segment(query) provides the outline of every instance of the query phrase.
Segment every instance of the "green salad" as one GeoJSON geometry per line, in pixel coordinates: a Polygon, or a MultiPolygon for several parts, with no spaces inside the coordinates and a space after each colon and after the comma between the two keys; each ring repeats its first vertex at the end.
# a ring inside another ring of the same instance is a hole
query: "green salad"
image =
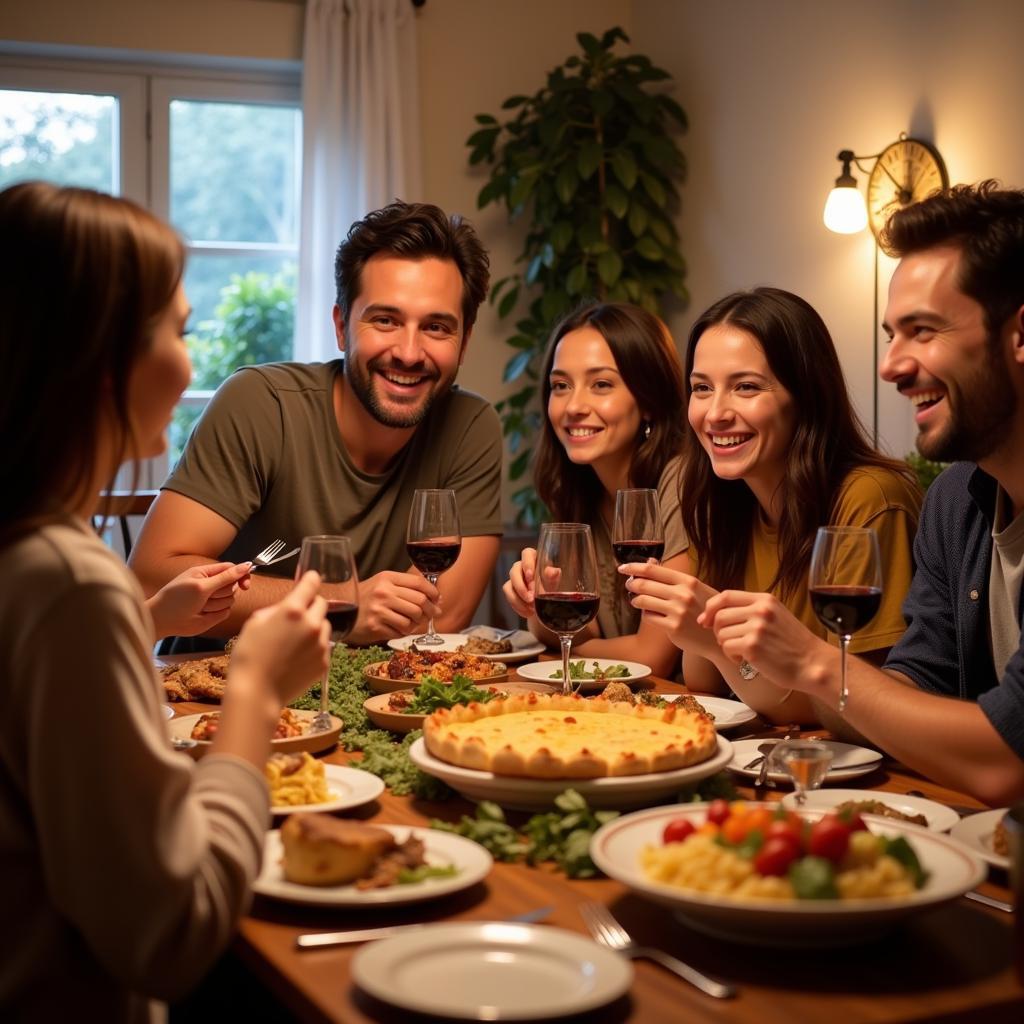
{"type": "MultiPolygon", "coordinates": [[[[593,661],[593,669],[587,670],[585,661],[570,661],[569,666],[570,680],[589,680],[602,681],[627,677],[631,674],[624,664],[616,664],[601,669],[599,662],[593,661]]],[[[558,669],[549,677],[553,679],[562,679],[564,670],[558,669]]]]}
{"type": "Polygon", "coordinates": [[[431,676],[426,676],[416,689],[414,697],[401,713],[421,715],[429,714],[439,709],[452,707],[458,704],[467,704],[472,702],[487,703],[499,695],[494,691],[477,687],[472,679],[464,675],[456,674],[450,683],[440,682],[431,676]]]}

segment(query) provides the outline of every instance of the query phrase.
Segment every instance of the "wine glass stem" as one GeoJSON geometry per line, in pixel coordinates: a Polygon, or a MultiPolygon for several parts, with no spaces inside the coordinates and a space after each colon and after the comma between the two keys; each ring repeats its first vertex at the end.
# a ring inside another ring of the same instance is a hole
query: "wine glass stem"
{"type": "MultiPolygon", "coordinates": [[[[433,613],[429,617],[427,635],[431,637],[435,636],[435,631],[433,613]]],[[[431,585],[436,587],[439,573],[428,573],[425,574],[428,581],[431,585]]]]}
{"type": "Polygon", "coordinates": [[[844,712],[846,707],[848,698],[847,681],[847,651],[851,636],[847,633],[840,634],[841,662],[841,672],[840,689],[838,705],[838,710],[840,713],[844,712]]]}
{"type": "Polygon", "coordinates": [[[570,675],[570,657],[572,641],[572,634],[566,635],[559,635],[561,649],[563,670],[563,695],[568,696],[574,692],[570,675]]]}

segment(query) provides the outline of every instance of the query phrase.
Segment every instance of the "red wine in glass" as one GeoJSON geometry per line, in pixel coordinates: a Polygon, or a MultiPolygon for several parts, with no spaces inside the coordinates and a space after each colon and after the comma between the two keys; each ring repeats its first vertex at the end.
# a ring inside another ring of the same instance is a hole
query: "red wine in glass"
{"type": "Polygon", "coordinates": [[[643,562],[652,558],[660,562],[663,555],[665,546],[663,541],[632,540],[614,541],[612,546],[617,564],[622,564],[632,562],[643,562]]]}
{"type": "Polygon", "coordinates": [[[597,612],[599,604],[599,595],[595,593],[575,592],[549,592],[535,597],[535,608],[540,622],[554,633],[576,633],[593,619],[597,612]]]}
{"type": "Polygon", "coordinates": [[[823,527],[818,530],[812,555],[809,579],[809,589],[813,610],[824,626],[839,636],[841,653],[838,710],[844,712],[847,702],[847,650],[853,633],[868,623],[879,610],[882,592],[881,561],[876,532],[868,528],[850,527],[823,527]]]}
{"type": "Polygon", "coordinates": [[[358,608],[355,603],[329,600],[326,617],[331,626],[332,634],[332,640],[337,641],[344,639],[351,631],[355,624],[358,612],[358,608]]]}
{"type": "Polygon", "coordinates": [[[448,540],[428,541],[408,541],[406,545],[408,554],[413,564],[426,576],[440,574],[453,566],[457,560],[461,551],[461,540],[455,541],[448,540]]]}
{"type": "Polygon", "coordinates": [[[570,695],[574,692],[569,665],[573,635],[585,627],[596,615],[599,605],[598,571],[591,531],[589,525],[576,523],[550,523],[542,525],[538,542],[534,605],[537,616],[541,623],[559,636],[563,669],[563,694],[570,695]]]}
{"type": "Polygon", "coordinates": [[[837,585],[810,588],[811,605],[820,622],[831,631],[837,634],[856,631],[871,621],[877,613],[880,606],[882,594],[881,588],[852,585],[837,585]]]}

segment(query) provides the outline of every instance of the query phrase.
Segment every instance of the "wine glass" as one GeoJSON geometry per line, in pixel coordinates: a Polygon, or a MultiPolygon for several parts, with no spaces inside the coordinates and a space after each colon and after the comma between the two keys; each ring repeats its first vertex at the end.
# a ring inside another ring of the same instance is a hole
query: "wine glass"
{"type": "Polygon", "coordinates": [[[772,761],[783,768],[794,782],[796,804],[803,804],[806,799],[806,792],[819,788],[827,775],[833,758],[833,750],[823,742],[809,739],[790,739],[781,741],[770,754],[772,761]]]}
{"type": "Polygon", "coordinates": [[[876,532],[870,528],[828,526],[819,528],[812,555],[809,579],[810,598],[815,614],[825,627],[839,635],[841,651],[841,678],[838,711],[844,712],[848,697],[846,674],[847,649],[852,633],[867,624],[878,612],[882,594],[881,561],[876,532]]]}
{"type": "MultiPolygon", "coordinates": [[[[439,575],[456,563],[461,550],[461,530],[455,490],[450,489],[417,489],[414,494],[409,516],[407,534],[407,552],[413,564],[431,584],[436,586],[439,575]]],[[[436,646],[444,643],[443,637],[435,631],[433,618],[431,614],[426,634],[415,638],[412,643],[418,646],[436,646]]]]}
{"type": "MultiPolygon", "coordinates": [[[[317,535],[303,538],[296,573],[296,581],[308,570],[315,570],[321,575],[321,592],[328,604],[326,616],[332,627],[332,641],[341,641],[350,633],[355,624],[358,611],[358,577],[350,540],[347,536],[317,535]]],[[[320,708],[311,725],[311,732],[328,731],[331,727],[329,708],[329,678],[331,658],[321,682],[320,708]]]]}
{"type": "Polygon", "coordinates": [[[664,552],[664,531],[660,510],[657,489],[619,489],[616,494],[615,511],[612,540],[613,553],[618,564],[630,562],[644,562],[652,558],[660,562],[664,552]]]}
{"type": "Polygon", "coordinates": [[[591,531],[589,525],[577,523],[552,523],[542,525],[538,542],[534,605],[538,619],[546,628],[559,635],[562,657],[564,695],[571,695],[577,687],[572,686],[570,671],[570,655],[573,636],[593,619],[599,607],[598,571],[591,531]]]}

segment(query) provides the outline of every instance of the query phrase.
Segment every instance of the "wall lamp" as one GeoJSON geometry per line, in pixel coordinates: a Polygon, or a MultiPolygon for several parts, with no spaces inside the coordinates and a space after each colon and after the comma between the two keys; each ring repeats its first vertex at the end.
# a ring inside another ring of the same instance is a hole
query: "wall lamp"
{"type": "Polygon", "coordinates": [[[947,187],[949,179],[943,159],[935,147],[929,143],[901,133],[897,140],[875,154],[859,156],[847,148],[837,154],[843,168],[825,204],[823,219],[826,227],[837,233],[850,234],[858,232],[869,226],[877,238],[889,217],[896,210],[919,201],[936,189],[947,187]],[[867,195],[866,202],[850,169],[855,164],[860,172],[867,175],[867,195]],[[875,160],[871,168],[863,166],[860,161],[875,160]]]}

